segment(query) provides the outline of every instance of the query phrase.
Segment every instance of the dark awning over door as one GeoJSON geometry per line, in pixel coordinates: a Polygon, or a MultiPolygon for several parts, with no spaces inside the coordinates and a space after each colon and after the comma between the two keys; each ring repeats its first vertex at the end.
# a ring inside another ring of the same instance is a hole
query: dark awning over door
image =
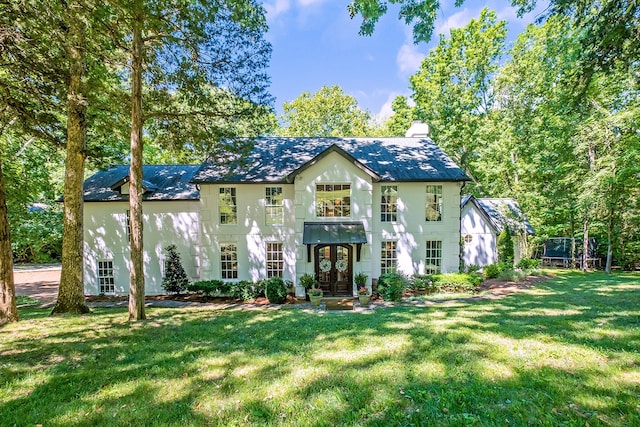
{"type": "Polygon", "coordinates": [[[364,227],[362,222],[304,222],[303,244],[309,245],[316,244],[363,244],[367,243],[364,227]]]}

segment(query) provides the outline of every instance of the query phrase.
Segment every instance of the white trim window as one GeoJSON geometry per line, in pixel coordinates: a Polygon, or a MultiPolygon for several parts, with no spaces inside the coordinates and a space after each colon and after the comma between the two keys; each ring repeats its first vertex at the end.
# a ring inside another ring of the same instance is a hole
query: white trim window
{"type": "Polygon", "coordinates": [[[220,224],[237,224],[237,203],[236,188],[232,187],[221,187],[219,190],[219,214],[220,224]]]}
{"type": "Polygon", "coordinates": [[[283,244],[279,242],[266,242],[266,265],[267,279],[275,276],[279,277],[283,276],[284,263],[283,244]]]}
{"type": "Polygon", "coordinates": [[[130,223],[131,220],[130,211],[128,208],[125,213],[126,229],[126,235],[128,240],[130,240],[131,236],[131,232],[130,223]]]}
{"type": "Polygon", "coordinates": [[[115,281],[113,264],[113,260],[98,260],[98,276],[99,294],[111,295],[115,293],[115,281]]]}
{"type": "Polygon", "coordinates": [[[432,221],[441,221],[442,219],[443,204],[442,189],[442,185],[427,185],[426,190],[425,220],[429,222],[432,221]]]}
{"type": "Polygon", "coordinates": [[[398,193],[397,186],[394,185],[390,186],[381,186],[381,222],[393,222],[397,221],[397,207],[398,193]]]}
{"type": "Polygon", "coordinates": [[[397,272],[397,241],[391,240],[381,241],[381,274],[392,273],[397,272]]]}
{"type": "Polygon", "coordinates": [[[265,187],[265,223],[268,225],[281,225],[283,222],[283,187],[265,187]]]}
{"type": "Polygon", "coordinates": [[[316,184],[316,217],[351,217],[351,184],[316,184]]]}
{"type": "Polygon", "coordinates": [[[425,274],[438,274],[441,272],[442,254],[442,241],[438,240],[430,240],[426,242],[425,270],[425,274]]]}
{"type": "Polygon", "coordinates": [[[220,244],[221,279],[238,279],[238,268],[237,245],[233,243],[220,244]]]}

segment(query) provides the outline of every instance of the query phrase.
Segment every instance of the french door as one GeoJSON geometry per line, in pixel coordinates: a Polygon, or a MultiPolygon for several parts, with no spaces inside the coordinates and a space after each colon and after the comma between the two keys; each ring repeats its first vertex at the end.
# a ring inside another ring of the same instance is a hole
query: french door
{"type": "Polygon", "coordinates": [[[315,272],[325,296],[353,296],[353,286],[352,282],[353,272],[352,246],[343,244],[327,244],[315,246],[315,272]]]}

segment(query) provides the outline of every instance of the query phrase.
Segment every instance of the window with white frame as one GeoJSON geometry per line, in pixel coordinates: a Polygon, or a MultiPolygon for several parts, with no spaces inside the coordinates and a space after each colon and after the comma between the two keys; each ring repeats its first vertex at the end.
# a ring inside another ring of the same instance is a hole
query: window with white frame
{"type": "Polygon", "coordinates": [[[381,274],[392,273],[397,271],[397,241],[381,241],[381,274]]]}
{"type": "Polygon", "coordinates": [[[426,242],[425,270],[425,274],[438,274],[441,272],[442,252],[442,241],[438,240],[431,240],[426,242]]]}
{"type": "Polygon", "coordinates": [[[381,222],[391,222],[397,220],[397,186],[381,186],[381,222]]]}
{"type": "Polygon", "coordinates": [[[113,268],[113,260],[98,260],[98,274],[99,294],[115,294],[115,282],[113,268]]]}
{"type": "Polygon", "coordinates": [[[283,224],[283,187],[266,187],[265,192],[265,204],[266,224],[271,225],[283,224]]]}
{"type": "Polygon", "coordinates": [[[442,185],[426,185],[426,198],[425,217],[426,221],[441,221],[442,217],[442,207],[443,203],[442,192],[442,185]]]}
{"type": "Polygon", "coordinates": [[[131,218],[130,214],[130,210],[126,210],[125,216],[126,220],[126,233],[127,239],[129,239],[130,241],[131,233],[130,222],[131,218]]]}
{"type": "Polygon", "coordinates": [[[219,190],[219,212],[220,224],[237,224],[237,209],[236,188],[232,187],[221,187],[219,190]]]}
{"type": "Polygon", "coordinates": [[[350,217],[351,213],[351,208],[350,204],[351,200],[350,194],[351,196],[350,184],[316,184],[316,217],[350,217]]]}
{"type": "Polygon", "coordinates": [[[228,243],[226,244],[221,244],[220,248],[221,270],[221,279],[238,279],[238,266],[237,249],[237,245],[232,243],[228,243]]]}
{"type": "Polygon", "coordinates": [[[266,242],[266,266],[267,278],[276,276],[278,277],[282,277],[284,264],[283,258],[283,244],[278,242],[266,242]]]}

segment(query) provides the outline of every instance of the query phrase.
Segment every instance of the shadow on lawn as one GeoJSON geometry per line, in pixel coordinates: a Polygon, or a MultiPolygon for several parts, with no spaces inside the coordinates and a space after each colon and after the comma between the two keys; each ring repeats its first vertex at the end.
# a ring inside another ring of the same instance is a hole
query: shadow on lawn
{"type": "Polygon", "coordinates": [[[407,307],[380,310],[370,315],[308,313],[296,310],[223,312],[219,311],[151,309],[147,323],[128,324],[123,310],[103,310],[81,318],[38,318],[43,311],[24,312],[33,323],[21,322],[15,331],[0,330],[0,335],[7,344],[0,345],[0,396],[12,396],[0,399],[0,424],[89,425],[122,424],[161,425],[180,424],[405,425],[409,424],[552,425],[640,425],[637,404],[638,384],[632,381],[639,365],[640,335],[637,303],[640,289],[635,276],[613,277],[572,273],[541,284],[530,291],[498,300],[440,305],[427,308],[407,307]],[[28,338],[14,338],[23,327],[31,330],[28,338]],[[55,324],[55,332],[39,331],[55,324]],[[631,380],[611,377],[627,373],[631,380]],[[12,395],[12,389],[22,388],[26,391],[12,395]]]}

